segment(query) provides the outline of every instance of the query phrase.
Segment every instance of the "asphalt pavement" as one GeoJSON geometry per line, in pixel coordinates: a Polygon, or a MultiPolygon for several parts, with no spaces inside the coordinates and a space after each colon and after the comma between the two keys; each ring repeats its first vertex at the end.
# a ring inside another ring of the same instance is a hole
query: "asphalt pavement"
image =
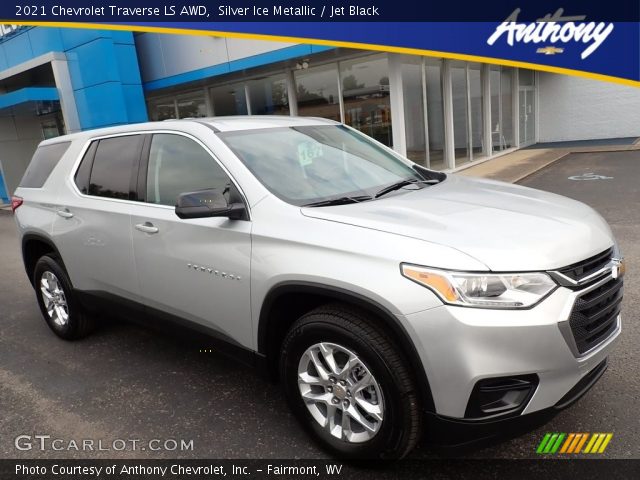
{"type": "MultiPolygon", "coordinates": [[[[54,337],[42,318],[22,266],[14,221],[10,213],[0,212],[0,458],[327,458],[326,454],[310,441],[291,415],[277,385],[269,383],[253,371],[215,353],[203,353],[168,336],[113,320],[81,342],[67,342],[54,337]],[[68,445],[71,439],[103,440],[103,447],[113,447],[113,439],[127,439],[127,450],[77,451],[68,445]],[[38,433],[61,439],[59,451],[40,451],[38,441],[33,441],[38,433]],[[20,435],[30,435],[33,443],[31,450],[16,450],[13,439],[20,435]],[[151,451],[148,441],[156,439],[155,447],[174,439],[178,449],[151,451]],[[131,451],[131,440],[137,440],[138,451],[131,451]],[[182,440],[188,445],[184,451],[178,446],[182,440]]],[[[614,436],[604,456],[612,458],[640,458],[640,426],[636,418],[640,402],[640,359],[638,353],[640,333],[635,312],[639,308],[640,234],[640,192],[640,151],[569,155],[520,182],[524,185],[558,193],[589,203],[608,220],[628,260],[623,311],[623,334],[611,355],[609,368],[601,380],[585,397],[544,426],[508,441],[489,443],[458,455],[474,458],[536,458],[535,448],[545,432],[614,432],[614,436]]],[[[438,458],[443,454],[422,443],[411,458],[438,458]]]]}

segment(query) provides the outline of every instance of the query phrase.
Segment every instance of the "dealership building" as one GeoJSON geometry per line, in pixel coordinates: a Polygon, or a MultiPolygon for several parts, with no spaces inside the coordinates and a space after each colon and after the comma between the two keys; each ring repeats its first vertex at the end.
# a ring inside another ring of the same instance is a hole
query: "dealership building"
{"type": "Polygon", "coordinates": [[[66,133],[114,125],[173,118],[255,114],[298,115],[330,118],[347,123],[421,164],[437,170],[455,170],[539,142],[640,137],[640,90],[632,87],[567,76],[482,63],[303,44],[233,38],[48,27],[22,27],[0,25],[0,204],[6,201],[17,186],[39,141],[66,133]]]}

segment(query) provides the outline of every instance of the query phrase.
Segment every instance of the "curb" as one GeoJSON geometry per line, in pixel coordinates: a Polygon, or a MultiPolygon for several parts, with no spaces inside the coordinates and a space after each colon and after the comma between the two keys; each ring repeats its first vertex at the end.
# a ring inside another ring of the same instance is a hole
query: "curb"
{"type": "Polygon", "coordinates": [[[516,184],[527,178],[544,169],[574,152],[566,152],[555,158],[554,158],[532,170],[525,173],[513,180],[511,183],[516,184]]]}
{"type": "MultiPolygon", "coordinates": [[[[556,149],[556,155],[550,159],[535,165],[527,165],[531,168],[523,168],[522,173],[512,178],[505,178],[500,174],[508,171],[508,166],[493,172],[489,175],[477,175],[477,176],[506,182],[516,184],[547,167],[571,154],[606,153],[611,153],[631,151],[640,151],[640,138],[637,143],[629,145],[610,145],[582,147],[569,147],[556,149]]],[[[490,159],[485,163],[490,163],[494,160],[498,160],[501,156],[494,159],[490,159]]],[[[553,149],[540,149],[541,151],[546,150],[555,150],[553,149]]],[[[529,151],[533,152],[537,149],[530,149],[529,151]]],[[[521,151],[517,149],[515,153],[521,151]]]]}

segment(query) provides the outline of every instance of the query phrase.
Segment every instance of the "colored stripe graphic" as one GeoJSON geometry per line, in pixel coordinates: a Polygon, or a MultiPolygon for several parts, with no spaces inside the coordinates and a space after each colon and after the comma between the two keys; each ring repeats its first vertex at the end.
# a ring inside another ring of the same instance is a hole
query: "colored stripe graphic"
{"type": "Polygon", "coordinates": [[[575,449],[573,453],[577,453],[576,454],[580,453],[580,452],[583,447],[589,436],[589,434],[587,433],[582,433],[581,436],[581,438],[575,449]]]}
{"type": "Polygon", "coordinates": [[[592,434],[585,448],[584,453],[590,453],[592,447],[595,443],[597,439],[600,436],[597,434],[592,434]]]}
{"type": "Polygon", "coordinates": [[[536,450],[536,454],[577,454],[582,453],[589,454],[604,453],[613,436],[613,433],[568,433],[546,433],[536,450]]]}
{"type": "Polygon", "coordinates": [[[557,438],[556,442],[553,446],[550,451],[551,454],[555,454],[559,448],[562,442],[566,435],[565,433],[560,433],[557,438]]]}
{"type": "Polygon", "coordinates": [[[560,447],[566,435],[565,433],[547,433],[539,445],[536,451],[539,454],[555,454],[560,447]]]}
{"type": "Polygon", "coordinates": [[[572,442],[573,442],[576,435],[575,433],[570,433],[567,438],[561,449],[559,453],[563,453],[561,454],[567,453],[567,451],[572,442]]]}
{"type": "Polygon", "coordinates": [[[540,454],[544,452],[543,451],[551,436],[550,432],[549,434],[548,432],[543,438],[543,439],[540,443],[536,451],[536,453],[540,454]]]}
{"type": "Polygon", "coordinates": [[[611,433],[607,433],[605,438],[601,445],[599,450],[598,453],[604,453],[605,450],[611,440],[613,436],[613,434],[611,433]]]}

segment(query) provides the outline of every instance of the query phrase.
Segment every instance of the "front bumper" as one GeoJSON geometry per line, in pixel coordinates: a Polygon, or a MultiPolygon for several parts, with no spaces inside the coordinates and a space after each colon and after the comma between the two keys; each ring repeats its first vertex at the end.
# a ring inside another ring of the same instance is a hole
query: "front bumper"
{"type": "Polygon", "coordinates": [[[547,422],[560,411],[576,402],[598,381],[607,369],[608,360],[606,359],[589,372],[555,405],[532,413],[501,418],[493,418],[486,420],[470,420],[453,418],[440,415],[427,411],[428,439],[438,447],[453,448],[477,444],[483,440],[498,437],[508,438],[531,430],[547,422]]]}
{"type": "Polygon", "coordinates": [[[599,344],[584,355],[577,355],[566,335],[566,326],[577,298],[585,292],[560,287],[536,307],[526,310],[492,310],[441,305],[435,308],[405,316],[422,360],[430,385],[437,417],[463,421],[472,390],[478,381],[488,378],[536,374],[538,378],[537,388],[518,413],[522,416],[553,409],[566,403],[567,394],[584,378],[604,362],[621,330],[621,320],[618,315],[616,329],[599,344]]]}

